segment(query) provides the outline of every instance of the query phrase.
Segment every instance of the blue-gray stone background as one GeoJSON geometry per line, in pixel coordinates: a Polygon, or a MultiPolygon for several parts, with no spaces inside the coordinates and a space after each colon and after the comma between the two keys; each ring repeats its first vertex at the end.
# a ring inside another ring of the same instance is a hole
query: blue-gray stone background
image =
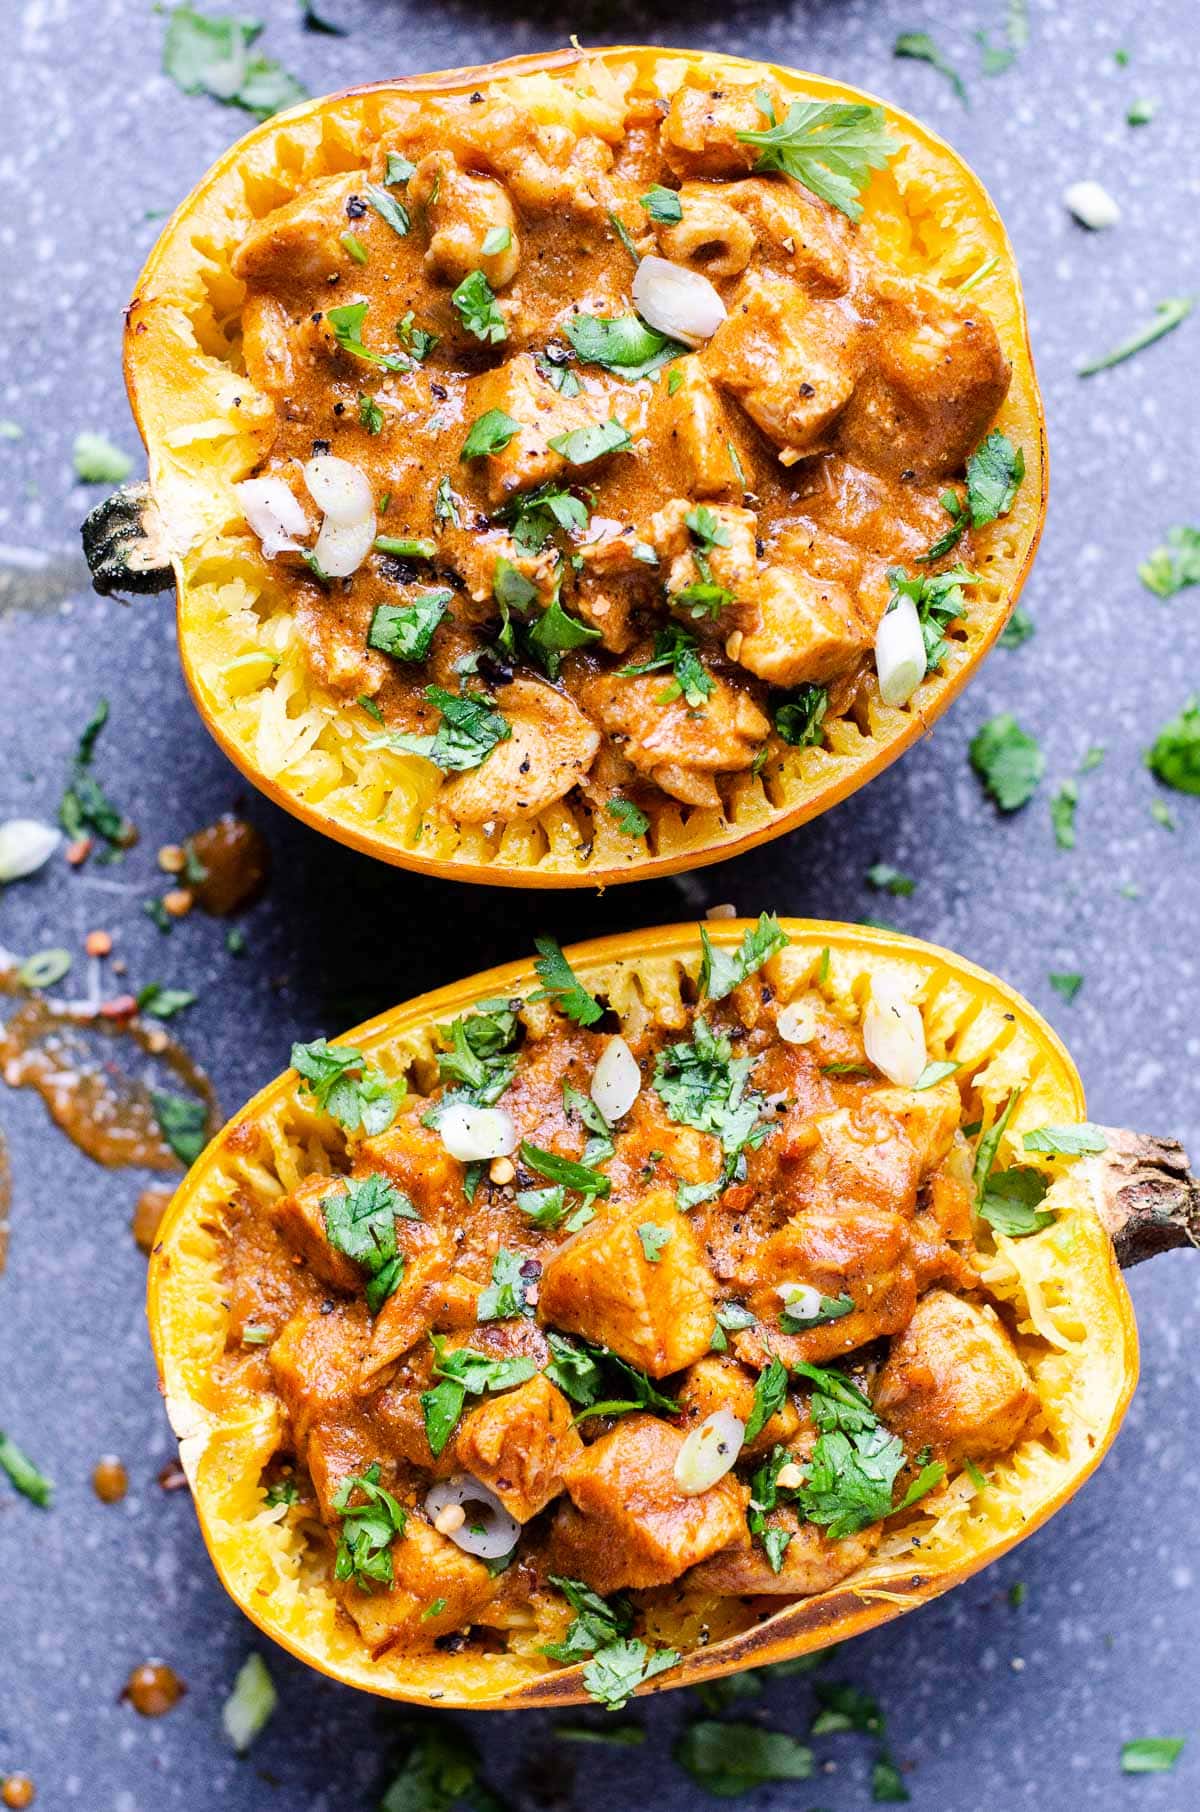
{"type": "MultiPolygon", "coordinates": [[[[1160,603],[1139,585],[1135,567],[1171,524],[1196,520],[1200,315],[1132,362],[1083,382],[1074,368],[1148,319],[1161,298],[1198,292],[1195,0],[1030,0],[1030,44],[1005,75],[981,75],[976,30],[1003,40],[1005,0],[733,0],[715,11],[679,0],[528,9],[482,0],[324,0],[346,37],[305,32],[293,0],[259,0],[263,44],[314,91],[582,40],[694,43],[814,68],[884,95],[930,120],[978,169],[1006,217],[1022,266],[1049,421],[1053,488],[1045,539],[1024,598],[1038,634],[1018,651],[998,649],[933,735],[857,797],[788,839],[684,881],[562,896],[448,887],[376,865],[320,839],[251,794],[200,726],[178,672],[169,602],[103,602],[80,588],[33,611],[0,611],[0,814],[53,817],[75,741],[98,695],[113,703],[97,772],[142,833],[123,866],[71,873],[61,859],[0,898],[0,943],[25,952],[79,944],[92,926],[111,928],[135,984],[155,979],[198,990],[184,1033],[230,1111],[284,1065],[290,1038],[334,1032],[421,989],[528,950],[535,931],[571,938],[686,917],[715,902],[848,919],[878,915],[999,971],[1044,1011],[1077,1056],[1095,1119],[1177,1134],[1200,1152],[1196,968],[1198,800],[1161,791],[1142,752],[1200,681],[1197,591],[1160,603]],[[153,852],[241,801],[272,842],[276,880],[245,921],[249,956],[231,958],[219,923],[194,914],[164,940],[139,907],[159,886],[153,852]],[[984,799],[966,758],[970,736],[997,711],[1012,710],[1047,750],[1047,781],[1027,809],[1003,820],[984,799]],[[1089,235],[1065,214],[1063,187],[1089,175],[1104,182],[1124,211],[1115,231],[1089,235]],[[1107,758],[1080,782],[1077,849],[1055,848],[1048,798],[1097,742],[1107,758]],[[928,29],[968,80],[969,111],[931,67],[891,56],[897,31],[928,29]],[[911,899],[872,894],[864,871],[884,859],[917,879],[911,899]],[[1083,973],[1073,1006],[1051,991],[1050,971],[1083,973]],[[1132,129],[1124,115],[1141,96],[1155,101],[1153,121],[1132,129]],[[1156,797],[1172,808],[1174,832],[1150,816],[1156,797]]],[[[54,1508],[41,1513],[0,1482],[0,1771],[28,1771],[48,1812],[77,1805],[91,1812],[371,1812],[388,1775],[399,1711],[312,1674],[254,1633],[216,1584],[186,1492],[163,1493],[155,1477],[171,1450],[143,1321],[144,1261],[127,1228],[142,1176],[99,1170],[56,1133],[32,1093],[1,1093],[15,1188],[10,1262],[0,1285],[0,1421],[58,1481],[54,1508]],[[268,1658],[281,1706],[247,1761],[236,1760],[220,1730],[220,1704],[251,1647],[268,1658]],[[130,1667],[152,1655],[173,1663],[189,1690],[171,1715],[145,1722],[117,1698],[130,1667]],[[95,1499],[89,1473],[103,1452],[123,1456],[132,1489],[115,1508],[95,1499]]],[[[1144,1348],[1142,1386],[1113,1453],[1083,1492],[1025,1546],[948,1598],[845,1649],[824,1671],[878,1693],[915,1808],[933,1812],[1077,1806],[1183,1812],[1200,1804],[1196,1267],[1173,1254],[1132,1277],[1144,1348]],[[1149,1734],[1191,1738],[1174,1774],[1132,1780],[1118,1771],[1121,1741],[1149,1734]]],[[[0,411],[24,436],[0,442],[0,542],[70,555],[83,512],[100,493],[73,481],[70,448],[79,429],[104,431],[141,461],[119,369],[121,313],[162,216],[250,121],[211,99],[183,97],[159,69],[164,15],[146,0],[2,0],[0,239],[6,324],[0,411]]],[[[466,1720],[493,1782],[521,1809],[560,1803],[563,1759],[577,1770],[573,1808],[714,1805],[669,1759],[688,1694],[632,1707],[650,1735],[641,1749],[581,1748],[553,1741],[547,1716],[491,1713],[466,1720]]],[[[855,1735],[817,1739],[817,1777],[760,1791],[755,1812],[867,1806],[872,1743],[855,1735]]],[[[746,1714],[803,1736],[813,1707],[807,1679],[778,1680],[746,1714]]]]}

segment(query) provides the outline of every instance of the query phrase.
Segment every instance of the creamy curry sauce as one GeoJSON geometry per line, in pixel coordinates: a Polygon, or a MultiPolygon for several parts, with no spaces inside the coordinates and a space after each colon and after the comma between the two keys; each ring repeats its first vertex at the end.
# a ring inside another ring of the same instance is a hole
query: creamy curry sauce
{"type": "Polygon", "coordinates": [[[935,573],[972,554],[970,530],[944,560],[917,564],[947,528],[946,490],[962,501],[964,468],[1005,398],[1011,371],[985,310],[886,268],[854,222],[784,173],[753,174],[758,151],[736,136],[767,123],[754,86],[713,88],[693,74],[670,102],[631,98],[619,142],[537,123],[497,93],[420,99],[364,168],[322,178],[263,218],[235,252],[246,373],[276,404],[274,443],[256,478],[281,479],[292,493],[291,549],[266,538],[276,578],[290,592],[315,674],[336,695],[360,701],[388,733],[431,738],[443,720],[430,686],[485,695],[492,727],[450,754],[439,809],[462,823],[529,817],[574,789],[597,810],[618,791],[636,802],[717,806],[722,782],[780,748],[777,708],[790,699],[833,716],[859,709],[874,681],[872,639],[889,600],[888,569],[935,573]],[[726,318],[691,348],[650,335],[665,363],[634,382],[580,355],[593,322],[620,321],[645,336],[631,297],[639,257],[647,254],[704,275],[719,295],[726,318]],[[354,573],[322,583],[305,562],[323,517],[303,479],[305,463],[329,455],[367,475],[378,536],[416,545],[418,558],[365,546],[354,573]],[[415,660],[389,653],[388,611],[418,606],[438,624],[415,660]],[[493,424],[492,450],[462,457],[480,421],[493,424]],[[580,436],[617,423],[618,450],[580,436]],[[349,326],[336,310],[366,304],[349,326]]]}

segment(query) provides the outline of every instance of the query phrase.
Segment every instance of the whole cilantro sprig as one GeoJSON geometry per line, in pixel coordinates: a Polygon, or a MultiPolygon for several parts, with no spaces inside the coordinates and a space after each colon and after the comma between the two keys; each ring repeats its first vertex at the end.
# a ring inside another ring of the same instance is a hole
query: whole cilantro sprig
{"type": "Polygon", "coordinates": [[[389,1079],[355,1047],[330,1044],[322,1037],[307,1044],[295,1043],[291,1049],[291,1063],[300,1076],[302,1088],[312,1097],[318,1110],[329,1115],[348,1131],[360,1131],[371,1137],[389,1128],[407,1088],[404,1078],[389,1079]]]}
{"type": "Polygon", "coordinates": [[[794,100],[781,123],[776,123],[774,109],[764,91],[760,91],[759,104],[770,124],[764,130],[738,132],[739,141],[760,148],[755,171],[783,171],[856,222],[863,214],[859,197],[874,170],[883,169],[899,144],[886,133],[883,110],[876,105],[794,100]]]}

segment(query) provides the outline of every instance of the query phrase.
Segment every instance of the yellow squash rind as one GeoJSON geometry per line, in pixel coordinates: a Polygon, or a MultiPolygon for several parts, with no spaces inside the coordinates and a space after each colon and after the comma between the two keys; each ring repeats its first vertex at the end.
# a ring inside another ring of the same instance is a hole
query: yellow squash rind
{"type": "MultiPolygon", "coordinates": [[[[162,1385],[205,1539],[218,1574],[240,1608],[281,1646],[337,1680],[392,1698],[451,1706],[507,1709],[582,1701],[580,1670],[558,1668],[515,1634],[508,1655],[388,1654],[374,1661],[306,1554],[291,1510],[265,1507],[261,1476],[279,1441],[282,1414],[273,1395],[218,1378],[226,1331],[219,1233],[224,1206],[235,1189],[270,1198],[331,1161],[343,1136],[302,1097],[290,1070],[257,1095],[193,1165],[165,1220],[151,1260],[147,1308],[162,1385]]],[[[988,1288],[1008,1305],[1044,1408],[1042,1419],[1011,1454],[993,1465],[983,1493],[961,1474],[927,1500],[914,1520],[889,1530],[871,1562],[828,1593],[785,1603],[762,1621],[743,1602],[667,1592],[648,1611],[649,1634],[684,1647],[705,1625],[709,1640],[649,1687],[661,1690],[800,1655],[883,1623],[962,1582],[1042,1524],[1094,1471],[1117,1432],[1137,1377],[1137,1340],[1131,1305],[1079,1164],[1054,1158],[1048,1206],[1057,1209],[1055,1224],[1018,1242],[998,1236],[982,1263],[988,1288]]],[[[1025,1162],[1020,1135],[1036,1125],[1080,1122],[1086,1115],[1081,1084],[1065,1048],[1027,1002],[997,979],[953,954],[893,933],[830,923],[784,920],[791,942],[769,971],[781,997],[811,983],[829,950],[825,994],[848,1014],[857,1014],[872,975],[884,970],[909,982],[921,1003],[931,1060],[951,1056],[964,1067],[981,1102],[993,1115],[1016,1085],[1023,1089],[997,1162],[1025,1162]]],[[[627,1026],[652,1018],[670,1027],[686,1020],[680,980],[697,976],[701,949],[694,924],[598,940],[567,951],[585,986],[604,994],[627,1026]]],[[[487,996],[529,993],[537,983],[530,963],[501,967],[420,997],[344,1035],[391,1075],[405,1073],[416,1090],[434,1082],[433,1028],[487,996]]],[[[747,924],[725,920],[708,928],[716,945],[736,946],[747,924]]]]}
{"type": "Polygon", "coordinates": [[[1013,368],[1012,386],[996,423],[1024,452],[1027,474],[1010,515],[976,533],[977,584],[962,635],[905,708],[885,707],[873,687],[864,715],[830,721],[824,746],[788,751],[730,784],[726,811],[683,807],[665,798],[645,844],[625,836],[603,812],[587,817],[562,800],[530,822],[488,827],[455,825],[431,809],[442,783],[426,761],[366,746],[377,728],[354,703],[323,693],[314,681],[289,609],[243,520],[232,486],[254,470],[270,444],[273,407],[240,370],[237,323],[244,287],[228,269],[231,253],[251,225],[316,177],[365,164],[393,109],[417,97],[499,86],[545,117],[567,104],[585,124],[603,127],[614,84],[649,81],[668,94],[691,67],[736,80],[766,75],[788,93],[870,101],[874,98],[823,77],[707,52],[620,47],[590,53],[560,52],[374,85],[304,104],[261,124],[225,154],[174,213],[144,268],[127,319],[124,364],[132,406],[147,447],[152,488],[164,521],[177,583],[180,655],[197,709],[226,754],[270,799],[334,839],[391,863],[448,878],[518,886],[600,885],[667,874],[740,853],[801,824],[855,791],[920,737],[961,690],[1006,623],[1032,562],[1044,518],[1047,476],[1043,415],[1013,252],[998,213],[978,179],[941,138],[895,107],[885,106],[888,128],[901,149],[864,192],[863,230],[898,268],[956,287],[991,262],[975,293],[992,318],[1013,368]]]}

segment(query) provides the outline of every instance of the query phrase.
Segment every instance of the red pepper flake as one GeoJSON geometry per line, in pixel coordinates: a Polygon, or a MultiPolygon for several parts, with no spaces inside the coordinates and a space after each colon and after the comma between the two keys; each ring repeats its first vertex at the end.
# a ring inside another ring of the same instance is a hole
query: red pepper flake
{"type": "Polygon", "coordinates": [[[70,843],[67,847],[65,853],[67,862],[74,867],[82,865],[90,854],[94,845],[91,836],[84,836],[70,843]]]}
{"type": "Polygon", "coordinates": [[[137,999],[131,994],[122,994],[102,1003],[99,1008],[100,1016],[107,1019],[116,1020],[127,1018],[135,1014],[137,1010],[137,999]]]}

